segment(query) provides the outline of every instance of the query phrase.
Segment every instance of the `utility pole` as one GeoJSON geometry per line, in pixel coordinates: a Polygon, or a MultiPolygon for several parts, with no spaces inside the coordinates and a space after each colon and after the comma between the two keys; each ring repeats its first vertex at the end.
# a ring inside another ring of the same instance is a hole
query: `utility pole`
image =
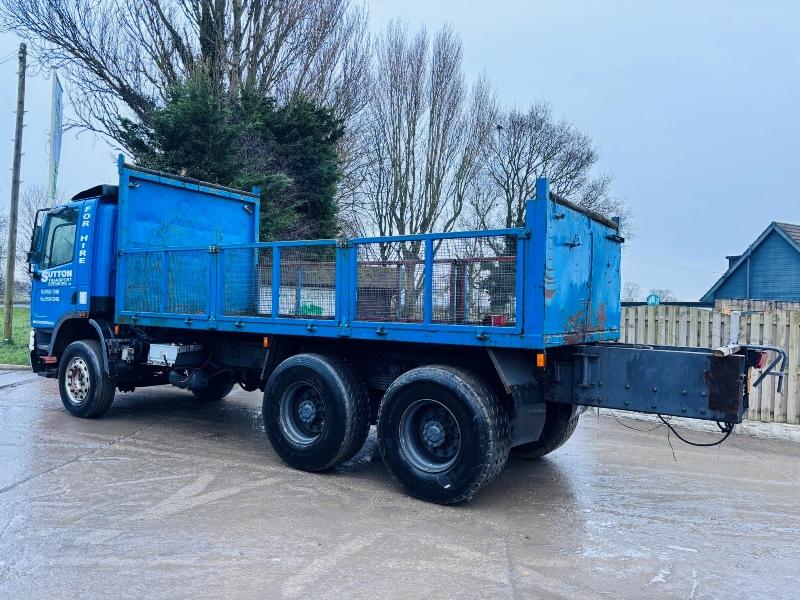
{"type": "Polygon", "coordinates": [[[19,50],[18,90],[12,176],[12,181],[9,218],[8,223],[8,241],[6,262],[6,283],[4,309],[4,332],[3,339],[9,342],[12,338],[12,323],[17,230],[20,177],[24,107],[26,60],[26,44],[21,42],[19,50]]]}

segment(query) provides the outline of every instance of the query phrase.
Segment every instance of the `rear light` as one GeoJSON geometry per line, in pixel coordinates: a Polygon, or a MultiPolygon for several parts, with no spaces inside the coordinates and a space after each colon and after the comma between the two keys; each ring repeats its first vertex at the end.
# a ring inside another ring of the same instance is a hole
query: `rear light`
{"type": "Polygon", "coordinates": [[[545,368],[546,366],[546,355],[543,353],[537,353],[536,356],[536,366],[539,368],[545,368]]]}
{"type": "Polygon", "coordinates": [[[753,366],[757,369],[762,369],[766,367],[767,363],[767,352],[757,352],[753,362],[753,366]]]}

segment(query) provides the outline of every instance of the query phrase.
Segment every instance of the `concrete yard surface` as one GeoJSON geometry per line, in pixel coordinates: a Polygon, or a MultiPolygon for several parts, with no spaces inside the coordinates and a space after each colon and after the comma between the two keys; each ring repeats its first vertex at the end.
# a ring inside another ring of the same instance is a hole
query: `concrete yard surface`
{"type": "MultiPolygon", "coordinates": [[[[734,435],[720,448],[693,448],[673,439],[674,459],[664,427],[648,432],[630,431],[608,416],[584,415],[574,438],[548,458],[531,463],[512,459],[499,479],[467,505],[452,507],[433,506],[408,497],[393,483],[380,462],[373,433],[358,457],[330,474],[306,474],[286,467],[269,447],[260,422],[260,394],[238,391],[222,403],[198,404],[189,392],[157,387],[117,396],[113,408],[100,420],[70,418],[61,406],[55,381],[40,379],[28,372],[0,371],[0,598],[363,598],[800,598],[800,444],[734,435]]],[[[711,434],[686,430],[685,436],[707,442],[711,434]]],[[[624,420],[633,427],[646,430],[653,424],[624,420]]]]}

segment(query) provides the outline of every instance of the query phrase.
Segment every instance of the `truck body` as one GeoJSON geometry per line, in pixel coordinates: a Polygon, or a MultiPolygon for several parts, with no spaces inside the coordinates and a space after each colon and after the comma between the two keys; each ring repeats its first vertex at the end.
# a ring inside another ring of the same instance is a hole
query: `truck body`
{"type": "Polygon", "coordinates": [[[536,196],[525,204],[525,224],[519,228],[330,240],[259,242],[259,191],[244,192],[127,165],[120,156],[118,185],[93,187],[47,213],[36,226],[29,259],[32,278],[31,367],[42,376],[58,378],[63,404],[75,416],[98,417],[109,408],[115,392],[168,383],[191,391],[201,401],[222,399],[237,382],[247,391],[262,390],[264,427],[276,451],[292,466],[313,471],[328,469],[351,457],[360,448],[370,424],[377,424],[380,451],[392,475],[411,493],[426,500],[449,503],[466,500],[500,471],[510,450],[532,459],[546,454],[569,438],[585,405],[738,423],[747,405],[747,373],[764,355],[747,347],[721,352],[619,345],[621,244],[618,222],[579,207],[552,193],[545,178],[537,181],[536,196]]]}

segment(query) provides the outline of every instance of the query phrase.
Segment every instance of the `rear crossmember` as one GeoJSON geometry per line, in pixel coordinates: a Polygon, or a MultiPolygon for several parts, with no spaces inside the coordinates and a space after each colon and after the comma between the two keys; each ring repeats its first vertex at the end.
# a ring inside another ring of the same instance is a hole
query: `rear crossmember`
{"type": "Polygon", "coordinates": [[[740,423],[748,407],[749,368],[764,369],[752,386],[758,386],[769,375],[780,377],[777,391],[781,392],[787,357],[784,349],[772,346],[726,346],[715,349],[622,344],[618,343],[598,343],[551,349],[548,353],[549,366],[544,370],[536,369],[531,362],[509,351],[495,349],[491,352],[493,361],[508,392],[518,399],[518,414],[524,414],[524,399],[531,396],[529,392],[531,385],[537,387],[546,400],[553,402],[713,421],[730,425],[740,423]],[[766,364],[767,352],[772,352],[774,357],[770,364],[766,364]]]}

